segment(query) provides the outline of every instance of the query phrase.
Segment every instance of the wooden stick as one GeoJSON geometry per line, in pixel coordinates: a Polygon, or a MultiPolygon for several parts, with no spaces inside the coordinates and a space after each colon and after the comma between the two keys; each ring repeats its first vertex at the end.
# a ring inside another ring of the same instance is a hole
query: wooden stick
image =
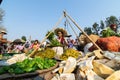
{"type": "Polygon", "coordinates": [[[76,36],[79,42],[80,45],[80,40],[76,32],[72,26],[66,16],[66,19],[71,28],[76,36]]]}
{"type": "Polygon", "coordinates": [[[100,50],[102,51],[100,52],[103,52],[99,46],[86,34],[75,21],[64,11],[64,15],[70,19],[77,27],[89,40],[100,50]]]}
{"type": "MultiPolygon", "coordinates": [[[[64,15],[62,15],[58,21],[50,32],[50,33],[46,36],[45,37],[42,41],[39,46],[40,47],[41,43],[42,45],[44,41],[45,42],[48,37],[52,32],[53,31],[55,30],[60,23],[64,17],[64,15]]],[[[31,54],[28,55],[28,57],[35,57],[33,56],[37,53],[34,53],[39,49],[37,48],[33,50],[31,54]]]]}

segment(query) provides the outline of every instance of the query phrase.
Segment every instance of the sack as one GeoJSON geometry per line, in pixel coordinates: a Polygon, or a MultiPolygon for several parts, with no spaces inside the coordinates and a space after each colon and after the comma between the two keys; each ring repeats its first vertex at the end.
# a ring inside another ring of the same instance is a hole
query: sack
{"type": "MultiPolygon", "coordinates": [[[[101,38],[96,41],[96,43],[102,50],[106,51],[119,52],[120,52],[120,37],[112,36],[111,37],[101,38]]],[[[89,50],[93,50],[96,49],[93,45],[89,50]]]]}

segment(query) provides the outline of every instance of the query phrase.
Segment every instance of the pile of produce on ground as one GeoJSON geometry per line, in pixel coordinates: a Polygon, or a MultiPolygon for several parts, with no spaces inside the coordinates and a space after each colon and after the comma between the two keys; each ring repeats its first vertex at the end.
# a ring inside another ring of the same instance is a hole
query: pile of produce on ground
{"type": "Polygon", "coordinates": [[[120,67],[119,69],[120,63],[120,53],[118,52],[113,52],[115,53],[109,52],[105,52],[102,54],[101,54],[103,57],[101,58],[99,58],[100,55],[96,56],[97,55],[94,55],[95,54],[100,54],[100,52],[101,51],[95,51],[94,50],[94,54],[93,54],[93,52],[91,52],[92,55],[87,56],[83,57],[78,60],[74,59],[76,58],[70,57],[65,61],[61,61],[59,67],[52,72],[56,75],[51,79],[48,80],[120,80],[120,75],[119,77],[120,71],[120,67]]]}
{"type": "Polygon", "coordinates": [[[39,58],[35,57],[37,58],[29,59],[28,58],[21,62],[16,62],[16,63],[9,66],[4,66],[0,68],[0,74],[8,73],[15,74],[19,74],[33,72],[37,70],[40,70],[47,69],[54,66],[56,64],[56,60],[45,58],[39,58]]]}
{"type": "MultiPolygon", "coordinates": [[[[107,51],[120,52],[120,37],[112,36],[111,37],[107,37],[98,39],[96,42],[96,43],[102,50],[107,51]]],[[[93,45],[90,49],[90,51],[94,50],[95,48],[93,45]]]]}
{"type": "Polygon", "coordinates": [[[57,73],[56,73],[52,79],[48,79],[51,80],[75,80],[75,75],[76,74],[72,73],[75,69],[77,65],[77,62],[75,58],[71,57],[70,57],[65,61],[61,61],[58,68],[52,71],[52,73],[59,72],[57,73]],[[58,73],[59,73],[59,74],[58,75],[58,73]]]}
{"type": "Polygon", "coordinates": [[[36,57],[47,58],[54,58],[55,54],[56,55],[55,51],[49,48],[46,48],[46,49],[42,51],[38,51],[36,55],[35,54],[36,57]]]}
{"type": "Polygon", "coordinates": [[[0,54],[0,60],[6,60],[11,58],[15,55],[20,55],[22,53],[2,53],[4,54],[0,54]]]}
{"type": "Polygon", "coordinates": [[[7,64],[9,65],[13,64],[17,62],[21,62],[27,58],[28,58],[25,53],[21,53],[23,54],[16,54],[11,57],[11,58],[6,61],[7,64]]]}
{"type": "Polygon", "coordinates": [[[103,30],[102,33],[102,37],[105,37],[116,36],[120,37],[120,34],[117,33],[110,28],[109,27],[105,29],[107,30],[103,30]]]}
{"type": "Polygon", "coordinates": [[[81,56],[81,53],[78,51],[72,48],[69,48],[65,50],[64,55],[63,53],[60,57],[61,60],[65,60],[69,58],[67,57],[72,57],[77,58],[81,56]]]}

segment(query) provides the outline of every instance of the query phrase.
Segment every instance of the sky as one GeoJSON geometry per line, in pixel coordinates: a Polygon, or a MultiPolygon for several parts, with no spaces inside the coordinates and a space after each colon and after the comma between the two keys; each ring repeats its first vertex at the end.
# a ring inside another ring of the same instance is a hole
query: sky
{"type": "MultiPolygon", "coordinates": [[[[3,18],[3,24],[5,28],[6,28],[8,32],[7,36],[6,36],[8,40],[13,40],[19,38],[23,37],[21,36],[26,36],[27,38],[28,39],[31,35],[31,37],[33,40],[37,39],[41,41],[44,39],[45,35],[48,31],[52,30],[54,26],[59,19],[63,13],[64,10],[66,10],[70,17],[71,16],[73,18],[80,27],[80,28],[84,29],[84,27],[86,27],[93,26],[91,25],[95,22],[100,23],[100,20],[104,20],[103,21],[108,17],[113,16],[111,15],[118,17],[116,18],[120,17],[120,0],[3,0],[2,4],[0,6],[5,12],[5,16],[3,18]]],[[[65,27],[64,24],[64,23],[66,19],[61,20],[63,21],[56,27],[61,27],[66,29],[69,32],[67,33],[73,35],[73,38],[75,38],[75,36],[69,25],[65,27]]],[[[78,35],[80,31],[72,23],[72,22],[71,23],[78,35]]]]}

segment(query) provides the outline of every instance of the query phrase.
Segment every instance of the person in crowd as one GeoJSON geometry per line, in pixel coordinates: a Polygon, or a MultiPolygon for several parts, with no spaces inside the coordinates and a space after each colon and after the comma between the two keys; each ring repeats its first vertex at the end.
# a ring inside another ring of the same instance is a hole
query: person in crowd
{"type": "Polygon", "coordinates": [[[74,40],[70,40],[66,41],[68,42],[68,48],[73,48],[74,46],[74,40]]]}
{"type": "Polygon", "coordinates": [[[39,48],[40,43],[39,43],[38,39],[37,41],[36,39],[30,47],[30,49],[35,49],[39,48]]]}
{"type": "Polygon", "coordinates": [[[53,49],[56,53],[58,57],[59,56],[63,54],[64,49],[66,49],[68,45],[67,40],[66,41],[65,37],[67,34],[66,30],[65,30],[62,28],[56,28],[58,29],[54,29],[56,30],[54,31],[57,37],[57,39],[62,45],[63,46],[58,46],[53,48],[53,49]]]}
{"type": "Polygon", "coordinates": [[[110,27],[114,32],[117,32],[117,28],[116,24],[111,24],[110,27]]]}
{"type": "Polygon", "coordinates": [[[110,27],[110,29],[114,31],[116,33],[120,34],[120,32],[116,24],[111,24],[110,27]]]}
{"type": "Polygon", "coordinates": [[[8,53],[12,53],[14,48],[14,47],[13,43],[9,43],[11,44],[8,44],[6,51],[8,53]]]}
{"type": "Polygon", "coordinates": [[[57,28],[55,31],[56,36],[57,34],[57,39],[61,44],[65,46],[66,44],[67,46],[67,41],[65,39],[66,34],[67,36],[67,32],[62,28],[57,28]]]}
{"type": "Polygon", "coordinates": [[[82,33],[81,34],[79,37],[78,36],[75,42],[75,46],[78,51],[83,51],[84,53],[84,47],[86,44],[85,40],[86,36],[82,33]]]}
{"type": "Polygon", "coordinates": [[[108,27],[107,27],[100,32],[102,33],[100,33],[102,37],[106,37],[115,36],[120,36],[120,31],[117,25],[116,24],[112,24],[108,27]]]}
{"type": "Polygon", "coordinates": [[[67,40],[68,48],[73,48],[74,46],[74,40],[72,39],[71,38],[72,35],[67,35],[66,38],[67,36],[67,40]]]}
{"type": "Polygon", "coordinates": [[[8,42],[6,38],[4,38],[4,35],[8,34],[5,32],[7,31],[1,30],[0,33],[0,53],[4,53],[6,48],[6,45],[8,42]]]}
{"type": "Polygon", "coordinates": [[[26,41],[25,44],[25,48],[29,48],[31,44],[31,42],[30,41],[26,41]]]}
{"type": "MultiPolygon", "coordinates": [[[[84,53],[87,54],[89,52],[91,51],[89,50],[93,45],[93,44],[86,36],[85,40],[84,53]]],[[[99,36],[94,34],[90,34],[89,37],[93,42],[95,42],[101,37],[99,36]]]]}
{"type": "Polygon", "coordinates": [[[23,42],[19,41],[21,42],[13,42],[14,48],[12,51],[12,52],[19,53],[23,53],[24,51],[23,52],[24,48],[23,42]]]}

